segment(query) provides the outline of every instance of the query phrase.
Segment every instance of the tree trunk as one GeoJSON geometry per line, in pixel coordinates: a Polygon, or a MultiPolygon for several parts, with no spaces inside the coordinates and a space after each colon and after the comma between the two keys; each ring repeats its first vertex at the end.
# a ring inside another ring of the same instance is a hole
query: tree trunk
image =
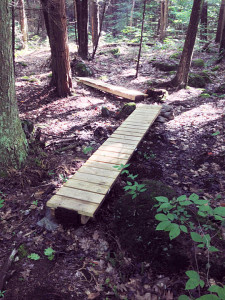
{"type": "Polygon", "coordinates": [[[130,17],[130,24],[129,24],[132,28],[133,24],[133,16],[135,5],[135,1],[137,0],[132,0],[132,5],[130,17]]]}
{"type": "Polygon", "coordinates": [[[65,0],[42,0],[43,9],[47,11],[48,15],[45,16],[45,20],[47,20],[46,28],[48,28],[49,33],[49,40],[51,49],[52,69],[52,84],[56,87],[57,93],[59,97],[65,97],[70,95],[70,89],[72,85],[71,73],[69,55],[68,41],[67,30],[67,22],[65,8],[65,0]]]}
{"type": "Polygon", "coordinates": [[[220,43],[222,37],[223,27],[225,20],[225,0],[221,0],[221,4],[220,9],[218,22],[217,31],[215,41],[216,43],[220,43]]]}
{"type": "Polygon", "coordinates": [[[168,23],[168,0],[161,0],[161,12],[160,16],[159,33],[159,37],[162,42],[166,36],[166,30],[168,23]]]}
{"type": "Polygon", "coordinates": [[[27,48],[28,42],[28,32],[27,19],[25,11],[25,7],[24,0],[20,0],[18,1],[19,11],[19,16],[20,24],[22,35],[22,47],[23,49],[27,48]]]}
{"type": "Polygon", "coordinates": [[[90,18],[89,16],[90,21],[92,37],[93,48],[94,50],[96,46],[98,41],[99,29],[99,9],[98,0],[90,0],[89,9],[90,7],[90,14],[89,12],[90,18]]]}
{"type": "Polygon", "coordinates": [[[75,27],[74,26],[75,32],[75,41],[78,46],[77,28],[77,11],[76,4],[76,0],[74,0],[73,4],[74,2],[74,13],[75,27]]]}
{"type": "Polygon", "coordinates": [[[201,16],[201,24],[200,35],[200,39],[203,40],[207,41],[207,37],[208,29],[207,30],[208,24],[208,5],[207,0],[205,0],[203,4],[203,6],[201,16]]]}
{"type": "Polygon", "coordinates": [[[180,87],[184,87],[187,85],[188,81],[188,76],[192,58],[193,51],[197,33],[198,27],[199,22],[201,14],[203,2],[203,0],[194,0],[188,28],[184,45],[180,61],[178,68],[178,70],[175,77],[171,82],[173,86],[180,87]]]}
{"type": "Polygon", "coordinates": [[[17,104],[15,90],[12,50],[12,39],[10,27],[10,13],[11,11],[9,5],[8,0],[1,0],[0,3],[0,62],[1,60],[0,69],[0,144],[0,176],[6,175],[9,168],[20,168],[26,160],[27,152],[27,142],[20,122],[17,104]]]}
{"type": "Polygon", "coordinates": [[[222,61],[222,60],[225,56],[225,23],[224,21],[224,25],[221,39],[219,53],[219,58],[218,62],[222,61]]]}
{"type": "Polygon", "coordinates": [[[86,59],[88,58],[88,32],[87,28],[88,24],[88,0],[76,0],[77,16],[78,37],[78,54],[81,58],[86,59]]]}

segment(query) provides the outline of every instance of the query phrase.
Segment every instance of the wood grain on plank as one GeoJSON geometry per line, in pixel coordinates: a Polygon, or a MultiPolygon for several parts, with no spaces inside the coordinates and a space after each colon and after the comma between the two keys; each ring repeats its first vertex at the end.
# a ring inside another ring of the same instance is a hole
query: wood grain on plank
{"type": "Polygon", "coordinates": [[[114,171],[107,170],[96,168],[89,166],[85,165],[87,166],[82,166],[79,170],[79,172],[86,173],[86,174],[90,174],[102,176],[111,177],[115,179],[118,175],[118,172],[114,171]]]}
{"type": "Polygon", "coordinates": [[[89,174],[82,173],[78,170],[74,176],[72,178],[76,180],[76,179],[82,181],[91,182],[89,183],[94,183],[107,186],[110,188],[114,181],[114,179],[112,178],[100,176],[89,174]]]}
{"type": "Polygon", "coordinates": [[[69,179],[64,185],[64,186],[79,189],[81,190],[93,192],[101,194],[106,194],[109,188],[108,187],[108,186],[101,185],[93,183],[82,181],[73,179],[69,179]]]}
{"type": "Polygon", "coordinates": [[[118,166],[121,164],[112,164],[106,163],[95,161],[89,161],[89,160],[82,166],[89,166],[105,170],[107,170],[119,172],[115,167],[114,169],[114,165],[118,165],[118,166]]]}

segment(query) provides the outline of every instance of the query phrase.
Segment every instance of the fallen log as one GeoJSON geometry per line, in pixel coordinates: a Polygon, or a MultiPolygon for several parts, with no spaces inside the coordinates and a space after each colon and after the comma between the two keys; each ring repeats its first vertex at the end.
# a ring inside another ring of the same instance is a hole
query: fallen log
{"type": "Polygon", "coordinates": [[[130,89],[125,88],[121,86],[115,86],[96,79],[93,79],[85,77],[77,77],[75,78],[86,85],[90,86],[97,89],[117,96],[135,101],[140,101],[144,100],[144,98],[148,97],[148,95],[143,93],[136,90],[130,89]]]}

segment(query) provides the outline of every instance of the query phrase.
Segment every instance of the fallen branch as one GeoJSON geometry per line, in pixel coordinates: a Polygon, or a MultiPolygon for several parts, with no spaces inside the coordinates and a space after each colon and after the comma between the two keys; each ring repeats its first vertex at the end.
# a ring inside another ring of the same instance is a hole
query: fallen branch
{"type": "Polygon", "coordinates": [[[14,248],[11,253],[9,257],[8,257],[0,271],[0,290],[2,291],[4,288],[5,283],[7,276],[9,270],[13,262],[18,251],[17,248],[14,248]]]}

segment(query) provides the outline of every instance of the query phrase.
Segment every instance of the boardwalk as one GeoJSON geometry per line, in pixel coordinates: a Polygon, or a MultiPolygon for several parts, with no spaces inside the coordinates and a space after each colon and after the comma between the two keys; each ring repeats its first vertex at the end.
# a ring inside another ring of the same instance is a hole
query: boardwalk
{"type": "Polygon", "coordinates": [[[86,162],[75,174],[74,176],[67,181],[47,203],[47,206],[54,208],[60,207],[76,211],[83,216],[93,217],[109,192],[120,173],[121,172],[113,167],[113,166],[127,163],[140,142],[160,112],[162,106],[156,105],[142,105],[135,110],[114,132],[86,162]]]}

